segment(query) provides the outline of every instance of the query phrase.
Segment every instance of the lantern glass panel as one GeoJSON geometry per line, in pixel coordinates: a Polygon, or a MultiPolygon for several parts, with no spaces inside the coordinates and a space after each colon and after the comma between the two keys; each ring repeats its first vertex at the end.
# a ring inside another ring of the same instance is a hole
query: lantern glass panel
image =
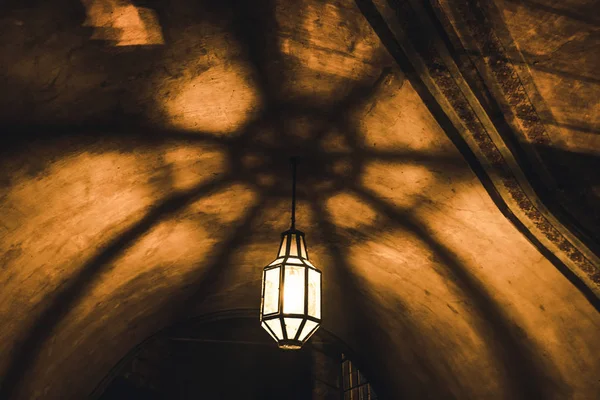
{"type": "Polygon", "coordinates": [[[317,271],[309,268],[308,275],[308,314],[313,317],[321,319],[321,274],[317,271]]]}
{"type": "Polygon", "coordinates": [[[280,319],[276,318],[271,320],[267,320],[266,323],[271,329],[277,338],[277,340],[283,340],[283,334],[280,319]]]}
{"type": "Polygon", "coordinates": [[[296,238],[296,234],[291,234],[290,237],[291,244],[290,249],[290,255],[293,256],[298,256],[298,251],[296,238]]]}
{"type": "Polygon", "coordinates": [[[302,322],[302,319],[296,318],[284,318],[286,331],[288,339],[293,339],[295,338],[300,326],[302,322]]]}
{"type": "Polygon", "coordinates": [[[305,267],[293,266],[286,265],[284,269],[284,281],[283,304],[283,313],[300,314],[304,314],[304,308],[305,278],[305,267]]]}
{"type": "Polygon", "coordinates": [[[280,277],[280,266],[272,269],[265,271],[264,276],[264,290],[263,315],[274,313],[278,311],[279,307],[279,299],[280,277]]]}
{"type": "Polygon", "coordinates": [[[300,236],[300,242],[301,246],[300,249],[300,253],[301,257],[306,258],[308,258],[307,255],[305,242],[304,241],[304,237],[300,236]]]}
{"type": "Polygon", "coordinates": [[[303,265],[301,260],[299,258],[293,257],[291,257],[287,259],[287,263],[294,264],[303,265]]]}
{"type": "Polygon", "coordinates": [[[287,237],[289,236],[285,235],[282,242],[278,256],[278,257],[282,257],[285,256],[286,252],[287,241],[287,237]]]}
{"type": "Polygon", "coordinates": [[[277,258],[277,259],[270,263],[269,266],[272,266],[277,264],[282,263],[283,259],[281,258],[277,258]]]}
{"type": "Polygon", "coordinates": [[[268,328],[266,323],[263,321],[261,324],[261,325],[265,331],[267,331],[272,338],[277,341],[278,340],[276,336],[275,337],[269,328],[268,328]]]}
{"type": "Polygon", "coordinates": [[[310,320],[307,320],[298,339],[299,340],[303,342],[318,324],[316,322],[310,320]]]}

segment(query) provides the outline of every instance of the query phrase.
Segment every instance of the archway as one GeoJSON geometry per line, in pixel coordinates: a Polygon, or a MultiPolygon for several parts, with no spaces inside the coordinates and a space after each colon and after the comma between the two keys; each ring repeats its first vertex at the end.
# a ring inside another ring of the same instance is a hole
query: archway
{"type": "Polygon", "coordinates": [[[153,399],[189,399],[193,398],[244,399],[339,399],[351,391],[371,393],[371,398],[376,398],[370,383],[356,367],[359,356],[334,334],[321,328],[300,351],[281,351],[268,335],[259,327],[257,310],[244,309],[217,312],[184,321],[154,334],[132,349],[99,384],[91,395],[92,399],[113,400],[136,398],[153,399]]]}

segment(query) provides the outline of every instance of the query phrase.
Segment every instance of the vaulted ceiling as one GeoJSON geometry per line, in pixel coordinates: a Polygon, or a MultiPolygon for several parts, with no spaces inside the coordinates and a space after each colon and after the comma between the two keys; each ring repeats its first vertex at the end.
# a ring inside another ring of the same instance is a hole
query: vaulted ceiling
{"type": "Polygon", "coordinates": [[[234,309],[258,310],[262,267],[274,258],[280,232],[288,228],[290,195],[289,158],[300,156],[297,226],[307,234],[309,254],[324,276],[324,327],[352,348],[383,398],[507,398],[590,399],[600,392],[600,251],[600,95],[597,4],[590,0],[467,0],[207,1],[58,0],[52,1],[8,1],[0,5],[0,347],[0,399],[77,399],[86,397],[131,348],[161,329],[188,318],[234,309]]]}

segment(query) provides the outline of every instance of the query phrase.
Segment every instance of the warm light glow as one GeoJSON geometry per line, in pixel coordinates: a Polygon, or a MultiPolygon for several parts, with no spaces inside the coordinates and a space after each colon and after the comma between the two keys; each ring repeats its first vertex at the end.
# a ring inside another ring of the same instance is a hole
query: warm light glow
{"type": "MultiPolygon", "coordinates": [[[[415,207],[420,204],[421,196],[425,193],[431,193],[432,196],[440,196],[436,191],[436,176],[429,168],[419,165],[394,163],[378,161],[367,163],[360,183],[366,188],[375,192],[383,198],[393,198],[396,205],[405,208],[415,207]]],[[[344,215],[341,210],[330,209],[333,215],[336,223],[342,223],[344,215]]],[[[368,206],[362,205],[360,210],[369,210],[368,206]]],[[[335,203],[328,203],[328,205],[335,205],[335,203]]],[[[368,215],[366,211],[363,214],[368,215]]]]}
{"type": "Polygon", "coordinates": [[[320,292],[321,284],[321,274],[315,271],[316,270],[309,269],[308,298],[308,315],[312,316],[316,318],[321,318],[321,290],[320,292]]]}
{"type": "Polygon", "coordinates": [[[299,349],[306,340],[318,329],[321,318],[321,274],[309,260],[303,233],[293,229],[282,234],[282,240],[278,254],[278,258],[265,267],[263,274],[263,288],[261,310],[261,325],[277,342],[279,347],[283,349],[299,349]]]}
{"type": "Polygon", "coordinates": [[[290,238],[292,244],[290,247],[290,255],[293,256],[298,256],[298,249],[296,243],[296,235],[294,234],[292,234],[290,238]]]}
{"type": "Polygon", "coordinates": [[[306,246],[304,241],[304,237],[301,236],[300,239],[301,245],[300,247],[301,257],[307,259],[308,257],[306,249],[306,246]]]}
{"type": "MultiPolygon", "coordinates": [[[[1,296],[19,287],[19,283],[29,276],[37,277],[51,290],[65,278],[76,272],[91,250],[104,245],[107,237],[117,234],[142,217],[146,209],[156,200],[145,183],[149,175],[139,167],[141,156],[136,157],[129,153],[108,151],[101,154],[86,152],[64,157],[58,161],[49,163],[38,177],[29,177],[25,171],[13,173],[14,185],[11,190],[3,193],[4,208],[0,214],[0,254],[7,254],[13,245],[22,248],[18,258],[12,261],[27,264],[28,268],[15,268],[11,279],[2,283],[2,290],[0,294],[0,314],[5,311],[4,306],[12,304],[1,296]],[[53,226],[47,229],[39,229],[40,226],[53,226]],[[46,260],[54,260],[50,264],[46,260]]],[[[33,302],[38,301],[44,292],[33,285],[29,294],[29,286],[20,288],[22,294],[33,302]]]]}
{"type": "Polygon", "coordinates": [[[272,269],[265,272],[265,285],[264,306],[263,304],[264,313],[267,314],[273,313],[278,311],[279,297],[279,288],[280,268],[278,267],[273,269],[272,269]]]}
{"type": "Polygon", "coordinates": [[[313,321],[307,320],[300,335],[298,339],[302,341],[308,339],[310,333],[314,332],[313,329],[318,325],[317,323],[313,321]]]}
{"type": "Polygon", "coordinates": [[[155,11],[147,8],[137,7],[131,4],[126,0],[81,0],[86,9],[87,18],[83,25],[86,26],[91,26],[96,28],[92,34],[91,39],[108,41],[114,43],[115,46],[158,45],[164,44],[161,28],[155,11]]]}
{"type": "Polygon", "coordinates": [[[266,322],[269,327],[273,332],[277,338],[282,338],[283,334],[280,321],[279,319],[273,319],[275,320],[270,320],[266,322]]]}
{"type": "Polygon", "coordinates": [[[284,293],[283,291],[284,298],[283,302],[284,306],[283,311],[285,313],[300,314],[304,312],[304,292],[305,282],[304,267],[288,266],[285,267],[284,282],[284,293]]]}
{"type": "Polygon", "coordinates": [[[278,20],[289,33],[281,38],[280,47],[282,52],[301,61],[303,65],[318,72],[348,78],[355,78],[358,73],[369,73],[373,68],[369,63],[373,58],[379,44],[372,32],[362,20],[348,21],[348,13],[343,13],[339,6],[327,3],[315,5],[309,4],[300,16],[280,15],[278,20]],[[364,26],[364,31],[358,35],[350,30],[357,29],[359,24],[364,26]],[[348,41],[354,35],[353,47],[349,48],[348,41]],[[320,23],[324,19],[330,22],[326,24],[320,23]],[[296,19],[301,17],[302,21],[296,19]]]}
{"type": "Polygon", "coordinates": [[[277,340],[277,338],[271,331],[268,327],[268,325],[264,322],[262,322],[261,325],[269,334],[274,340],[277,340]]]}
{"type": "Polygon", "coordinates": [[[287,236],[284,236],[280,249],[278,256],[278,257],[282,257],[284,256],[286,252],[287,240],[287,236]]]}
{"type": "Polygon", "coordinates": [[[408,149],[415,151],[426,151],[433,155],[448,146],[446,142],[440,143],[439,137],[445,133],[431,115],[422,111],[425,106],[422,100],[412,86],[409,80],[400,73],[394,73],[386,78],[385,83],[377,88],[376,103],[367,102],[358,108],[354,116],[356,122],[372,147],[379,150],[386,150],[401,151],[408,149]]]}
{"type": "Polygon", "coordinates": [[[187,147],[171,146],[165,147],[163,158],[169,173],[170,183],[173,189],[178,190],[188,190],[215,176],[211,174],[207,174],[206,171],[210,171],[213,173],[220,173],[225,171],[226,165],[226,159],[223,151],[215,146],[203,145],[196,145],[192,147],[187,147]]]}
{"type": "Polygon", "coordinates": [[[328,199],[326,205],[336,225],[343,228],[359,229],[363,227],[371,226],[376,222],[377,214],[369,205],[362,202],[357,197],[347,193],[340,193],[333,196],[328,199]]]}
{"type": "Polygon", "coordinates": [[[323,105],[336,103],[346,96],[349,88],[357,82],[375,80],[380,72],[380,59],[387,56],[380,41],[363,16],[357,13],[348,12],[346,6],[331,2],[312,2],[299,7],[301,11],[293,7],[276,7],[276,18],[280,28],[279,41],[279,49],[285,56],[283,60],[284,65],[283,70],[288,72],[282,84],[282,90],[291,97],[310,98],[312,103],[323,105]]]}
{"type": "Polygon", "coordinates": [[[182,129],[199,130],[215,133],[229,133],[237,130],[244,125],[258,107],[258,98],[256,90],[243,66],[234,64],[218,64],[195,76],[184,76],[173,83],[169,83],[158,95],[164,103],[165,110],[170,117],[172,126],[182,129]]]}
{"type": "Polygon", "coordinates": [[[302,322],[302,319],[296,318],[285,318],[285,323],[288,339],[295,339],[300,326],[302,322]]]}

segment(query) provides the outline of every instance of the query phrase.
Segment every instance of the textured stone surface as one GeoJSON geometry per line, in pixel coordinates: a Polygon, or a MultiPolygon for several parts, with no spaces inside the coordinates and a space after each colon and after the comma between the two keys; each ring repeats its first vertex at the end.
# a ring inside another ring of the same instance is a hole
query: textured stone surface
{"type": "Polygon", "coordinates": [[[258,307],[261,268],[274,257],[279,232],[287,228],[289,200],[289,156],[301,155],[298,224],[307,234],[309,254],[324,273],[324,326],[344,340],[365,360],[384,398],[590,398],[599,391],[600,316],[583,295],[506,220],[397,66],[393,64],[353,2],[293,2],[211,5],[180,0],[163,5],[149,1],[144,7],[156,12],[165,44],[126,46],[94,39],[87,8],[74,1],[8,6],[0,23],[0,64],[6,89],[0,95],[3,135],[0,204],[0,352],[1,394],[24,399],[84,398],[130,348],[157,330],[185,317],[234,308],[258,307]]]}
{"type": "Polygon", "coordinates": [[[530,88],[529,98],[536,107],[535,115],[545,126],[550,142],[538,148],[539,153],[558,184],[559,196],[563,197],[568,210],[597,242],[600,237],[600,215],[598,190],[600,161],[600,80],[597,73],[600,62],[599,50],[600,22],[595,15],[597,4],[593,1],[524,1],[498,0],[496,3],[509,35],[500,35],[505,44],[516,46],[523,56],[524,66],[530,75],[535,92],[530,88]]]}

